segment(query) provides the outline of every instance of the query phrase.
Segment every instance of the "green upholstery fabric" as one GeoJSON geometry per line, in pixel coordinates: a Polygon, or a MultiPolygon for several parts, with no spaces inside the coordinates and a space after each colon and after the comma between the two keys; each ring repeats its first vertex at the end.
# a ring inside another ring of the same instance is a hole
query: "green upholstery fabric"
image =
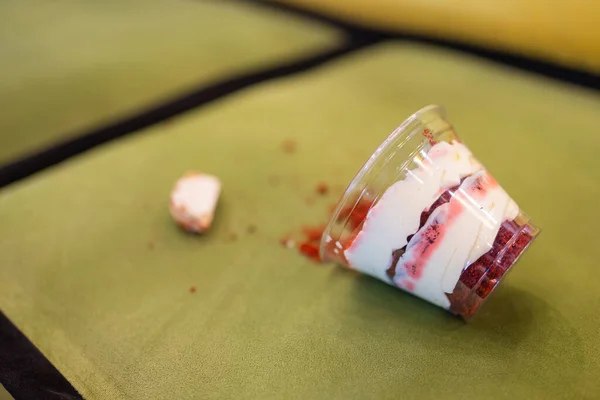
{"type": "Polygon", "coordinates": [[[436,398],[552,399],[595,398],[600,391],[600,291],[597,199],[600,170],[596,168],[600,137],[596,134],[600,95],[442,50],[391,43],[360,52],[306,74],[261,85],[133,137],[114,142],[8,188],[0,194],[0,306],[87,399],[259,399],[436,398]],[[301,225],[321,221],[335,197],[330,196],[309,207],[304,200],[322,180],[336,187],[336,195],[384,137],[412,112],[431,102],[445,105],[458,133],[544,231],[476,319],[466,324],[443,311],[373,279],[334,267],[316,265],[278,243],[281,236],[301,225]],[[202,238],[183,234],[170,220],[167,209],[168,194],[176,178],[190,168],[220,175],[224,189],[213,229],[202,238]],[[282,152],[280,143],[291,138],[299,143],[296,154],[282,152]],[[280,177],[280,186],[268,185],[271,174],[280,177]],[[249,224],[256,224],[257,233],[247,234],[249,224]],[[237,241],[229,241],[230,231],[239,233],[237,241]]]}
{"type": "Polygon", "coordinates": [[[276,13],[264,7],[229,2],[152,0],[140,2],[135,0],[35,2],[28,0],[7,0],[0,2],[0,119],[0,164],[38,150],[58,141],[129,115],[184,92],[216,80],[289,61],[335,46],[342,38],[337,31],[288,14],[276,13]]]}
{"type": "Polygon", "coordinates": [[[0,400],[14,400],[12,396],[0,385],[0,400]]]}

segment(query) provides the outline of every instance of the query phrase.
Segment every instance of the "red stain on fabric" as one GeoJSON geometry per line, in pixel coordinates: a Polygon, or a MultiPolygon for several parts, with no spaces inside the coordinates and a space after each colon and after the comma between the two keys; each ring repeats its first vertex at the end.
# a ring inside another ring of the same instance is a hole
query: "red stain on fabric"
{"type": "Polygon", "coordinates": [[[328,194],[329,190],[329,188],[327,184],[323,183],[319,183],[316,187],[316,191],[318,195],[324,196],[328,194]]]}
{"type": "Polygon", "coordinates": [[[310,259],[316,262],[321,262],[321,259],[319,253],[319,246],[317,243],[311,242],[305,242],[300,244],[299,251],[304,255],[310,259]]]}
{"type": "Polygon", "coordinates": [[[286,139],[282,144],[282,148],[284,152],[288,154],[292,154],[296,152],[297,148],[297,146],[296,142],[290,139],[286,139]]]}

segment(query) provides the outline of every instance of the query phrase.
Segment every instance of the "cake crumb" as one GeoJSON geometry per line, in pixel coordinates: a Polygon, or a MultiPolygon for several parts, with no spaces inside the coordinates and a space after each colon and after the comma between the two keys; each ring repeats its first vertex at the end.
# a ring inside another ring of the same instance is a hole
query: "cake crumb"
{"type": "Polygon", "coordinates": [[[285,247],[289,249],[294,248],[295,246],[295,241],[292,239],[288,237],[281,239],[280,243],[285,247]]]}
{"type": "Polygon", "coordinates": [[[290,139],[286,139],[282,144],[282,148],[285,153],[290,154],[295,153],[297,148],[296,142],[290,139]]]}
{"type": "Polygon", "coordinates": [[[319,183],[316,188],[316,192],[320,195],[323,196],[328,194],[329,190],[329,188],[327,184],[323,183],[319,183]]]}
{"type": "Polygon", "coordinates": [[[191,286],[189,289],[189,292],[192,294],[196,292],[196,288],[195,286],[191,286]]]}

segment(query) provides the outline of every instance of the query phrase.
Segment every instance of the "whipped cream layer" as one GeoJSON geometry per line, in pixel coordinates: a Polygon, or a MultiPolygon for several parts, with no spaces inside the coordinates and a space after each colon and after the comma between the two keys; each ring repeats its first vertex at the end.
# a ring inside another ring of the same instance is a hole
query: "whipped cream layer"
{"type": "Polygon", "coordinates": [[[518,207],[508,195],[474,158],[468,148],[461,143],[454,141],[436,143],[423,158],[415,158],[418,168],[407,172],[406,178],[391,185],[375,205],[370,209],[359,233],[344,253],[351,267],[389,283],[396,285],[443,308],[451,307],[446,293],[452,293],[464,268],[490,250],[502,222],[514,219],[519,213],[518,207]],[[424,226],[419,229],[422,212],[428,210],[445,191],[460,185],[448,203],[442,204],[433,211],[424,226]],[[405,248],[404,254],[397,260],[393,280],[386,272],[394,263],[393,252],[405,248]],[[410,242],[406,240],[412,235],[410,242]]]}

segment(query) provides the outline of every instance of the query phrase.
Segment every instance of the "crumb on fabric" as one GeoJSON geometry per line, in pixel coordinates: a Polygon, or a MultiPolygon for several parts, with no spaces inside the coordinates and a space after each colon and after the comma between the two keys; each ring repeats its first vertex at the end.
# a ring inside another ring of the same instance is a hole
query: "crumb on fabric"
{"type": "Polygon", "coordinates": [[[323,196],[329,193],[329,188],[327,184],[323,183],[319,183],[316,188],[316,192],[320,195],[323,196]]]}
{"type": "Polygon", "coordinates": [[[148,249],[153,250],[155,248],[155,244],[154,241],[150,240],[151,241],[148,241],[147,245],[148,249]]]}
{"type": "Polygon", "coordinates": [[[193,294],[194,293],[196,292],[196,287],[194,286],[192,286],[189,288],[189,292],[193,294]]]}
{"type": "Polygon", "coordinates": [[[236,241],[238,237],[238,236],[235,232],[231,232],[228,236],[228,240],[232,242],[236,241]]]}
{"type": "Polygon", "coordinates": [[[247,227],[247,232],[250,234],[254,234],[257,230],[256,226],[252,224],[247,227]]]}
{"type": "Polygon", "coordinates": [[[289,237],[285,237],[281,239],[280,242],[282,245],[283,246],[290,249],[295,247],[295,241],[291,238],[289,237]]]}
{"type": "Polygon", "coordinates": [[[297,145],[296,142],[290,139],[286,139],[282,144],[282,148],[284,152],[290,154],[295,153],[297,149],[297,145]]]}

